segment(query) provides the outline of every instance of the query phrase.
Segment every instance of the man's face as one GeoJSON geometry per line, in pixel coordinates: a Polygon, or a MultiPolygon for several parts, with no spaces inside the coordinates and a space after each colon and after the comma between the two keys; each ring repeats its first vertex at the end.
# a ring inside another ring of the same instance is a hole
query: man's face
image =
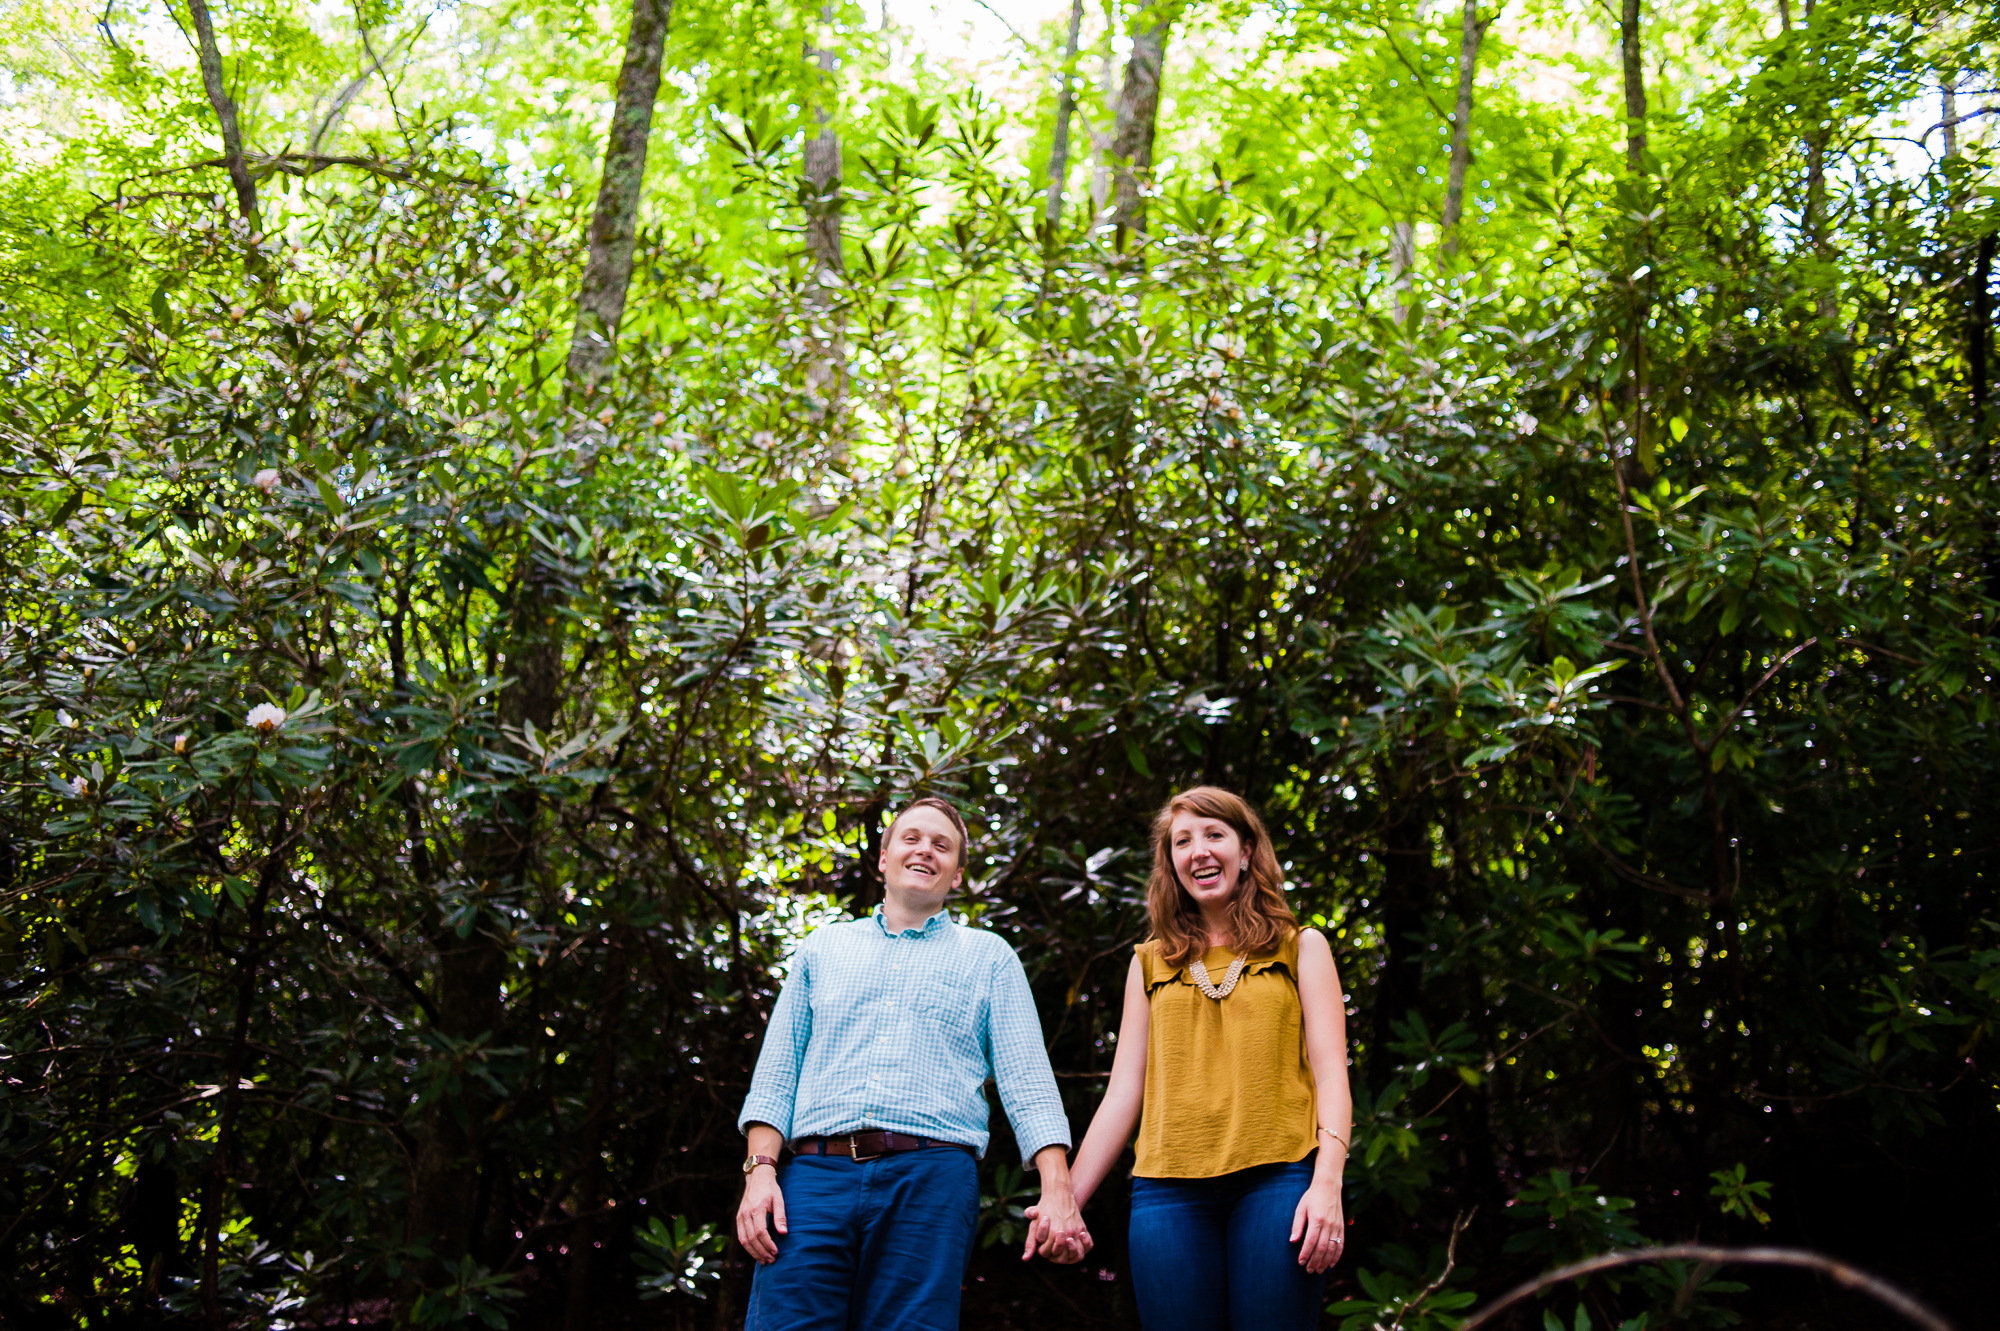
{"type": "Polygon", "coordinates": [[[939,808],[921,805],[904,813],[894,824],[883,842],[880,863],[886,889],[910,902],[936,907],[962,882],[961,849],[957,828],[939,808]]]}

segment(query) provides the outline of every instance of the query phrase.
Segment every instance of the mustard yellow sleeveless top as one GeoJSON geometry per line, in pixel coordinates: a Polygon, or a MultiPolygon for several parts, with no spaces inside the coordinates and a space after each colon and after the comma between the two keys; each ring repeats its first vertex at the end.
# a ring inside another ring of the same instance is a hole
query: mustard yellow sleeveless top
{"type": "MultiPolygon", "coordinates": [[[[1302,1010],[1297,987],[1298,937],[1296,931],[1270,954],[1251,959],[1230,995],[1220,1001],[1204,995],[1184,969],[1168,968],[1155,941],[1136,947],[1151,1006],[1142,1117],[1136,1144],[1135,1175],[1160,1178],[1214,1177],[1259,1165],[1304,1159],[1316,1146],[1316,1090],[1304,1044],[1302,1010]]],[[[1227,948],[1211,948],[1202,959],[1217,985],[1236,955],[1227,948]]]]}

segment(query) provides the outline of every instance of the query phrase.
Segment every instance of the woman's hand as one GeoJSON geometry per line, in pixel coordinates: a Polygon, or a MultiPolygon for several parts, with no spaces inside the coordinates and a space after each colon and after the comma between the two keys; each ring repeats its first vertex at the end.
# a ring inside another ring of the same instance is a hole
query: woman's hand
{"type": "Polygon", "coordinates": [[[1073,1201],[1058,1204],[1046,1201],[1025,1208],[1024,1215],[1029,1224],[1023,1251],[1024,1262],[1037,1255],[1059,1264],[1073,1264],[1081,1261],[1095,1245],[1073,1201]]]}
{"type": "Polygon", "coordinates": [[[1322,1273],[1337,1263],[1343,1253],[1346,1224],[1342,1208],[1339,1183],[1332,1181],[1315,1179],[1298,1204],[1289,1241],[1297,1244],[1304,1237],[1298,1260],[1313,1275],[1322,1273]]]}

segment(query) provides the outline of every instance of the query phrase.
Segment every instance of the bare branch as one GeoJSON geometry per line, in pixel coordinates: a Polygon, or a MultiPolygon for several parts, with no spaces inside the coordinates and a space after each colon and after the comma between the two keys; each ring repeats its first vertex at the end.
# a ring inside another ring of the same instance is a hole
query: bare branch
{"type": "Polygon", "coordinates": [[[1782,1266],[1814,1270],[1831,1277],[1841,1285],[1867,1293],[1926,1331],[1954,1331],[1950,1323],[1912,1296],[1879,1277],[1829,1257],[1801,1249],[1760,1247],[1736,1248],[1684,1244],[1609,1253],[1557,1269],[1522,1284],[1466,1318],[1459,1331],[1474,1331],[1517,1303],[1549,1287],[1603,1271],[1656,1262],[1693,1261],[1719,1266],[1730,1264],[1782,1266]]]}
{"type": "MultiPolygon", "coordinates": [[[[371,63],[336,94],[326,115],[310,139],[309,151],[314,154],[318,153],[326,137],[355,98],[373,75],[382,72],[381,58],[373,54],[363,43],[371,58],[371,63]]],[[[357,17],[357,28],[362,27],[357,17]]]]}
{"type": "Polygon", "coordinates": [[[1381,30],[1399,61],[1410,71],[1420,92],[1439,117],[1448,123],[1452,122],[1453,116],[1433,96],[1428,79],[1419,67],[1410,60],[1397,41],[1391,27],[1386,23],[1381,26],[1381,30]]]}
{"type": "Polygon", "coordinates": [[[1460,1237],[1476,1215],[1476,1206],[1467,1211],[1460,1212],[1455,1218],[1447,1249],[1447,1260],[1440,1274],[1412,1299],[1399,1309],[1395,1318],[1390,1324],[1388,1331],[1400,1331],[1404,1319],[1444,1285],[1454,1269],[1456,1245],[1460,1237]]]}
{"type": "Polygon", "coordinates": [[[1853,638],[1844,637],[1837,640],[1843,645],[1854,647],[1912,665],[1920,666],[1924,663],[1919,659],[1853,638]]]}
{"type": "Polygon", "coordinates": [[[1758,693],[1784,665],[1801,652],[1816,644],[1817,638],[1810,638],[1794,647],[1777,660],[1745,695],[1716,731],[1715,740],[1719,742],[1758,693]]]}

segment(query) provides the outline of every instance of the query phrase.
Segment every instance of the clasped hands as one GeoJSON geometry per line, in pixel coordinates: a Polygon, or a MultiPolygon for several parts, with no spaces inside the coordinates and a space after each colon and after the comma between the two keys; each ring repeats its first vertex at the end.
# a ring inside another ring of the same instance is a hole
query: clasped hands
{"type": "MultiPolygon", "coordinates": [[[[1023,1252],[1024,1262],[1038,1255],[1061,1264],[1079,1263],[1094,1245],[1071,1192],[1065,1187],[1045,1189],[1042,1199],[1023,1213],[1030,1225],[1023,1252]]],[[[737,1238],[758,1264],[774,1263],[778,1254],[771,1228],[781,1235],[789,1232],[784,1199],[773,1169],[759,1168],[748,1177],[737,1217],[737,1238]]]]}
{"type": "Polygon", "coordinates": [[[1030,1225],[1021,1257],[1025,1262],[1037,1255],[1061,1264],[1073,1264],[1081,1261],[1092,1249],[1093,1241],[1081,1216],[1079,1207],[1068,1188],[1053,1189],[1045,1187],[1041,1199],[1022,1213],[1030,1225]]]}

